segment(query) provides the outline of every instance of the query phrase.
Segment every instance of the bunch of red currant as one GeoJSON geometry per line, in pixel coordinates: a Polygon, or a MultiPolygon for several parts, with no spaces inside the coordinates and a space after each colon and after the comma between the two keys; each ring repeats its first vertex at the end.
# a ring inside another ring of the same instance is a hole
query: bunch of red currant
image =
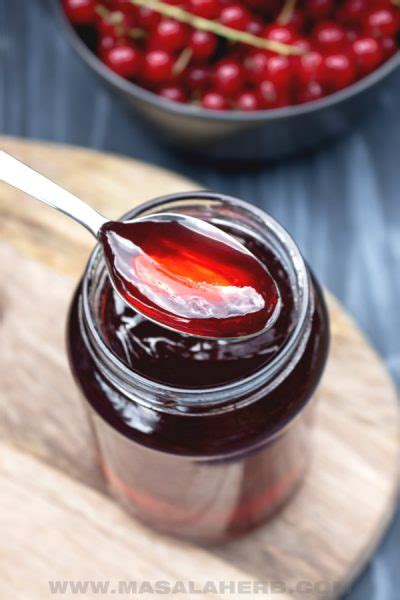
{"type": "Polygon", "coordinates": [[[281,107],[313,101],[344,88],[371,72],[399,49],[400,11],[394,0],[206,0],[164,0],[164,5],[174,5],[193,15],[212,21],[239,32],[247,32],[262,39],[283,43],[289,52],[279,52],[226,38],[222,33],[194,28],[186,23],[166,16],[145,6],[137,6],[129,0],[63,0],[64,9],[69,19],[82,33],[88,26],[96,31],[98,56],[112,71],[169,100],[199,104],[205,109],[220,110],[235,109],[249,111],[281,107]]]}

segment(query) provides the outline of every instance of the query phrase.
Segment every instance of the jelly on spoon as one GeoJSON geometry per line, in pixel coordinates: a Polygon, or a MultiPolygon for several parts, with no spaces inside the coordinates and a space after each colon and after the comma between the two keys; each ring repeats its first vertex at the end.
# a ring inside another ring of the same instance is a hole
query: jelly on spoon
{"type": "Polygon", "coordinates": [[[280,308],[279,292],[273,279],[263,264],[233,237],[207,222],[180,214],[158,214],[127,222],[110,221],[81,200],[5,152],[0,151],[0,179],[68,215],[86,227],[102,243],[111,283],[122,298],[142,315],[166,327],[196,336],[212,338],[234,338],[254,335],[270,327],[278,316],[280,308]]]}
{"type": "Polygon", "coordinates": [[[233,338],[254,335],[272,324],[279,312],[279,294],[276,284],[262,263],[234,238],[216,227],[202,220],[178,214],[156,214],[130,222],[109,222],[101,227],[99,237],[104,249],[109,272],[119,294],[138,311],[148,318],[175,330],[197,336],[213,338],[233,338]]]}

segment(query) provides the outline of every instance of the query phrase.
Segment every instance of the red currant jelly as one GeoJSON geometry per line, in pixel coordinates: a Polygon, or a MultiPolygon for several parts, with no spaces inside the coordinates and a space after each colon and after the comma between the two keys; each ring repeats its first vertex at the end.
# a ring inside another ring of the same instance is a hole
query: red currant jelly
{"type": "Polygon", "coordinates": [[[146,317],[172,329],[198,336],[229,338],[255,334],[271,323],[279,310],[279,293],[274,281],[262,263],[234,238],[204,221],[180,215],[155,215],[133,222],[108,222],[100,230],[99,238],[102,243],[111,278],[118,292],[130,305],[146,317]]]}
{"type": "Polygon", "coordinates": [[[247,531],[266,520],[289,499],[302,481],[310,457],[310,432],[316,388],[324,368],[328,346],[328,319],[320,288],[306,266],[295,244],[284,230],[265,213],[241,201],[211,193],[181,194],[153,201],[131,212],[127,217],[131,219],[157,213],[181,213],[205,220],[233,236],[267,266],[280,291],[281,309],[273,327],[253,337],[233,340],[206,339],[171,331],[145,318],[128,306],[112,288],[100,245],[95,249],[73,300],[68,325],[68,343],[71,367],[89,410],[97,444],[100,463],[111,492],[128,511],[153,527],[170,534],[205,543],[217,543],[247,531]]]}

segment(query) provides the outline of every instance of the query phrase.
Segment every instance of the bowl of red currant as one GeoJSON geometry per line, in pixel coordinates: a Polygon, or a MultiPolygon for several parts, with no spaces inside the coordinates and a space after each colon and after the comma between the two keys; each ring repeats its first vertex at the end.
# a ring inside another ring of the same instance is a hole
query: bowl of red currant
{"type": "Polygon", "coordinates": [[[64,29],[76,50],[95,72],[122,95],[146,120],[153,124],[163,140],[210,158],[248,160],[277,158],[304,151],[351,128],[356,119],[379,108],[387,81],[400,72],[400,0],[54,0],[64,29]]]}

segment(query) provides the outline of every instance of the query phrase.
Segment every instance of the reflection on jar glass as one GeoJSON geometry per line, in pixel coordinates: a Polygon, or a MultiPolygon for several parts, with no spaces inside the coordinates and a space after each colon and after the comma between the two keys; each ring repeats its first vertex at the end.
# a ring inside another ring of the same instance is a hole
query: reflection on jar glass
{"type": "Polygon", "coordinates": [[[130,212],[128,218],[162,212],[184,213],[210,221],[241,240],[268,268],[278,285],[282,300],[281,312],[272,329],[250,339],[233,341],[200,339],[167,330],[139,316],[115,295],[108,280],[101,248],[95,248],[72,303],[68,328],[68,340],[71,368],[88,406],[97,441],[101,464],[112,494],[133,514],[150,525],[167,533],[204,543],[217,543],[247,531],[266,520],[289,498],[302,480],[310,455],[310,429],[316,388],[325,364],[328,346],[328,318],[321,290],[305,264],[296,246],[286,232],[267,214],[244,202],[214,193],[197,192],[170,196],[152,201],[130,212]]]}

